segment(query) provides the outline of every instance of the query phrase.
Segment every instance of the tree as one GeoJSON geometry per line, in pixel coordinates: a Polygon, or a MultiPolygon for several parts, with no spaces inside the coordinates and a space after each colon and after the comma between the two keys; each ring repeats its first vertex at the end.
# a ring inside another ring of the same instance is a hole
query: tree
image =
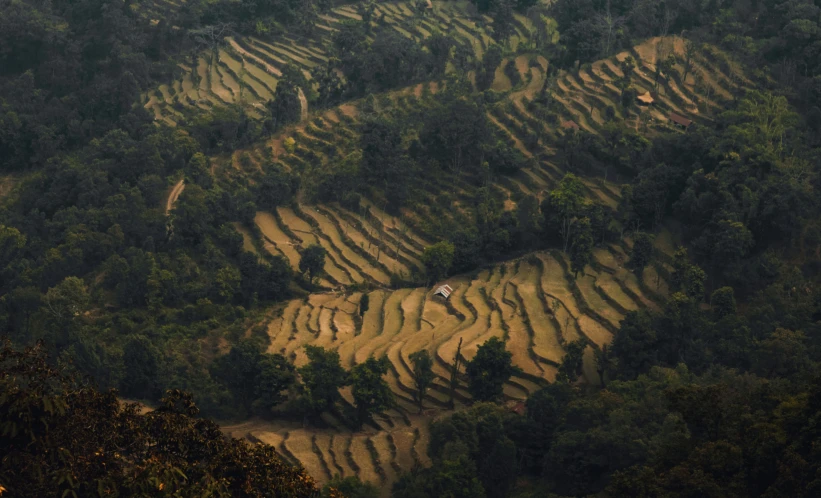
{"type": "Polygon", "coordinates": [[[300,271],[303,275],[307,273],[310,284],[313,284],[316,278],[323,274],[325,264],[326,250],[321,246],[317,244],[310,245],[302,251],[299,267],[300,271]]]}
{"type": "Polygon", "coordinates": [[[494,401],[502,397],[504,384],[516,371],[512,364],[512,354],[506,350],[506,343],[495,336],[478,347],[475,357],[467,365],[466,371],[469,379],[468,390],[476,401],[494,401]]]}
{"type": "Polygon", "coordinates": [[[703,299],[705,290],[704,283],[706,279],[706,273],[698,266],[690,263],[686,248],[679,248],[674,255],[673,270],[671,281],[671,290],[675,292],[679,291],[690,298],[699,300],[703,299]]]}
{"type": "Polygon", "coordinates": [[[183,245],[190,244],[195,245],[202,244],[206,235],[211,229],[214,224],[214,210],[209,206],[207,192],[198,185],[190,184],[183,190],[173,208],[169,225],[171,237],[180,238],[183,245]]]}
{"type": "Polygon", "coordinates": [[[369,308],[369,294],[365,293],[364,292],[360,300],[359,307],[359,317],[363,317],[368,310],[369,308]]]}
{"type": "Polygon", "coordinates": [[[390,363],[386,356],[377,360],[373,357],[369,357],[366,361],[353,367],[350,374],[352,393],[357,412],[358,425],[362,427],[371,417],[373,413],[380,413],[392,407],[394,403],[394,397],[389,385],[382,377],[389,371],[390,363]]]}
{"type": "Polygon", "coordinates": [[[308,364],[297,370],[302,380],[302,385],[307,402],[316,415],[332,408],[341,397],[338,389],[349,384],[349,376],[340,363],[339,352],[331,351],[319,346],[307,345],[305,350],[309,360],[308,364]]]}
{"type": "Polygon", "coordinates": [[[575,382],[582,373],[583,358],[587,343],[582,339],[570,343],[565,346],[565,354],[562,359],[556,379],[560,382],[570,383],[575,382]]]}
{"type": "Polygon", "coordinates": [[[147,337],[140,335],[130,339],[123,348],[123,361],[125,370],[122,382],[122,390],[124,396],[155,401],[161,392],[159,377],[159,371],[161,358],[158,350],[147,337]]]}
{"type": "Polygon", "coordinates": [[[683,64],[684,70],[682,78],[682,82],[686,84],[687,77],[693,69],[693,60],[696,55],[698,50],[696,44],[690,40],[685,40],[683,64]]]}
{"type": "Polygon", "coordinates": [[[713,292],[710,297],[710,304],[713,310],[714,316],[719,319],[736,314],[736,304],[733,287],[722,287],[713,292]]]}
{"type": "Polygon", "coordinates": [[[287,395],[282,394],[296,383],[296,369],[282,354],[262,354],[257,363],[258,374],[255,380],[254,393],[256,399],[253,404],[256,411],[268,414],[273,408],[287,400],[287,395]]]}
{"type": "Polygon", "coordinates": [[[340,494],[346,498],[380,498],[380,493],[379,488],[370,482],[362,482],[359,477],[354,475],[342,478],[338,473],[333,478],[324,485],[320,497],[325,498],[338,497],[340,494]]]}
{"type": "MultiPolygon", "coordinates": [[[[227,438],[212,420],[198,418],[199,410],[188,393],[168,391],[155,410],[141,415],[139,405],[123,403],[114,391],[102,392],[64,371],[51,366],[43,345],[16,351],[6,340],[0,349],[0,426],[12,429],[0,436],[4,457],[0,459],[1,491],[20,498],[111,495],[130,496],[228,497],[248,498],[275,495],[297,498],[313,498],[319,491],[313,479],[302,470],[282,461],[273,446],[227,438]]],[[[342,498],[335,492],[328,497],[342,498]]]]}
{"type": "Polygon", "coordinates": [[[629,312],[625,317],[611,345],[611,354],[618,363],[618,375],[623,378],[631,379],[647,371],[654,365],[658,363],[659,354],[658,349],[658,336],[651,315],[643,310],[636,312],[629,312]]]}
{"type": "Polygon", "coordinates": [[[644,232],[637,232],[633,238],[633,246],[630,259],[628,263],[629,267],[632,268],[640,279],[646,266],[652,261],[654,249],[652,237],[644,232]]]}
{"type": "Polygon", "coordinates": [[[257,393],[257,384],[260,373],[260,362],[262,355],[260,347],[253,341],[245,339],[234,345],[228,353],[217,358],[211,366],[211,374],[218,381],[226,386],[232,394],[235,401],[244,409],[246,413],[250,412],[257,393]]]}
{"type": "Polygon", "coordinates": [[[54,320],[57,325],[59,334],[56,342],[58,347],[65,347],[69,341],[69,336],[72,326],[77,321],[78,317],[86,311],[90,303],[90,297],[82,280],[77,277],[68,277],[47,291],[44,300],[44,309],[54,320]]]}
{"type": "Polygon", "coordinates": [[[514,31],[514,24],[515,20],[513,16],[513,9],[510,0],[496,0],[496,3],[494,12],[492,25],[494,36],[496,43],[505,44],[514,31]]]}
{"type": "Polygon", "coordinates": [[[578,217],[585,202],[584,195],[584,187],[581,181],[572,173],[568,173],[563,178],[556,189],[552,190],[549,195],[549,203],[550,211],[549,215],[554,217],[563,243],[563,251],[567,252],[574,233],[574,228],[578,220],[578,217]]]}
{"type": "Polygon", "coordinates": [[[446,277],[453,263],[455,254],[455,248],[454,244],[448,241],[442,241],[430,246],[426,247],[421,258],[427,272],[429,278],[434,281],[438,281],[446,277]]]}
{"type": "Polygon", "coordinates": [[[592,233],[590,219],[586,217],[579,219],[574,230],[573,242],[570,248],[571,271],[574,273],[574,277],[577,277],[579,272],[584,272],[584,267],[592,261],[592,251],[594,247],[594,243],[592,233]]]}
{"type": "Polygon", "coordinates": [[[435,378],[432,368],[433,364],[433,360],[427,350],[420,350],[409,355],[410,360],[413,365],[413,374],[416,390],[414,393],[414,400],[418,403],[419,413],[421,413],[423,408],[423,401],[426,394],[427,390],[435,378]]]}

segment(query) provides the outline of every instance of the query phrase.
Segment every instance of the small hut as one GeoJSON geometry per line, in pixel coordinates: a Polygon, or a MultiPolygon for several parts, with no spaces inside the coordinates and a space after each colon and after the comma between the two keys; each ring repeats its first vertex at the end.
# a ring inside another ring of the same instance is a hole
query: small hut
{"type": "Polygon", "coordinates": [[[450,298],[448,297],[452,294],[453,290],[449,285],[442,285],[436,289],[433,295],[436,296],[440,296],[444,298],[446,300],[450,298]]]}
{"type": "Polygon", "coordinates": [[[637,96],[637,100],[639,105],[648,106],[653,104],[655,100],[652,94],[648,90],[645,94],[637,96]]]}
{"type": "Polygon", "coordinates": [[[561,124],[562,128],[563,128],[567,130],[574,130],[578,131],[580,128],[578,124],[571,120],[566,120],[568,121],[563,121],[561,124]]]}
{"type": "Polygon", "coordinates": [[[675,113],[669,113],[669,120],[677,127],[684,130],[688,129],[691,124],[692,124],[692,120],[686,118],[682,116],[675,113]]]}

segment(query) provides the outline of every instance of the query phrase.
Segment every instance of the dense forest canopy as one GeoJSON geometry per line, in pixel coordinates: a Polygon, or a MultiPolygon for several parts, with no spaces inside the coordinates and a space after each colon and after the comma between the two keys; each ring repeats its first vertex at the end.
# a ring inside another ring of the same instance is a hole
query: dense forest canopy
{"type": "Polygon", "coordinates": [[[821,139],[821,2],[814,0],[511,0],[362,2],[275,0],[0,0],[0,337],[0,495],[342,496],[451,497],[601,496],[811,497],[821,495],[821,286],[821,207],[818,190],[821,139]],[[227,438],[198,412],[222,420],[248,420],[305,434],[307,461],[282,441],[276,446],[227,438]],[[432,296],[430,285],[452,283],[453,298],[432,296]],[[119,398],[139,400],[157,408],[145,416],[119,398]],[[331,434],[347,434],[348,447],[335,447],[331,434]],[[405,426],[413,435],[412,452],[400,437],[405,426]],[[366,454],[372,473],[357,463],[366,454]]]}

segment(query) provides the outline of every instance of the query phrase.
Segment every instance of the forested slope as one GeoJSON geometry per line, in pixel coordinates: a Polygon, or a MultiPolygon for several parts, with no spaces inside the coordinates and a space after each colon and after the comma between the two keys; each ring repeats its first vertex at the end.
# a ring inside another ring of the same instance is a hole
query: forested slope
{"type": "MultiPolygon", "coordinates": [[[[106,477],[116,489],[229,490],[236,485],[252,496],[267,479],[307,482],[304,493],[318,495],[312,480],[281,462],[287,460],[351,496],[762,496],[816,496],[819,461],[815,446],[820,355],[818,277],[821,240],[816,187],[820,116],[817,87],[820,6],[809,0],[758,2],[508,0],[384,2],[179,0],[49,2],[9,1],[0,8],[0,331],[13,341],[0,358],[0,377],[14,393],[12,419],[23,402],[43,406],[55,428],[98,417],[86,400],[132,429],[174,422],[186,427],[194,407],[178,390],[190,391],[205,413],[224,420],[223,431],[262,444],[226,443],[206,422],[192,422],[213,451],[194,464],[160,452],[128,456],[200,473],[166,481],[163,473],[143,481],[126,472],[106,477]],[[161,409],[144,419],[74,379],[81,377],[161,409]],[[63,393],[45,393],[18,383],[16,372],[30,364],[60,382],[63,393]],[[272,464],[276,474],[222,477],[210,457],[248,466],[272,464]],[[70,401],[68,412],[47,407],[53,395],[70,401]],[[432,292],[443,283],[454,289],[446,300],[432,292]]],[[[23,476],[14,461],[3,459],[0,490],[16,490],[23,476]]],[[[33,459],[16,434],[4,432],[2,443],[33,459]]],[[[64,459],[40,464],[54,477],[74,466],[64,459]]],[[[85,492],[97,476],[58,484],[85,492]]],[[[85,459],[88,448],[66,439],[68,450],[85,459]]],[[[169,445],[170,430],[147,435],[169,445]]]]}

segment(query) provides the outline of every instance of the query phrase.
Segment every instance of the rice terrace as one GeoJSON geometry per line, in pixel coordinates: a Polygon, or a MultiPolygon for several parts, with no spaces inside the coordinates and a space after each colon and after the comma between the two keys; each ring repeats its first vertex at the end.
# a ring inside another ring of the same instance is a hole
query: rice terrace
{"type": "MultiPolygon", "coordinates": [[[[255,230],[241,229],[247,245],[286,259],[296,270],[301,249],[319,243],[328,254],[319,284],[332,292],[315,293],[271,310],[264,323],[270,338],[269,352],[284,354],[299,366],[306,363],[304,347],[307,343],[339,351],[343,366],[349,368],[372,356],[386,356],[392,365],[386,377],[398,403],[365,431],[352,432],[331,414],[322,415],[328,428],[314,429],[259,421],[225,427],[229,434],[269,443],[320,481],[352,474],[388,490],[400,471],[430,463],[425,450],[428,419],[447,407],[449,371],[461,339],[464,358],[470,361],[478,346],[493,336],[505,339],[520,372],[504,385],[507,400],[524,400],[547,382],[553,382],[567,343],[582,340],[589,344],[585,352],[584,381],[598,383],[593,351],[609,344],[626,312],[646,307],[657,309],[666,295],[674,245],[657,247],[660,258],[640,279],[625,267],[632,240],[596,249],[582,277],[572,278],[567,257],[559,253],[537,253],[446,281],[457,290],[446,303],[432,296],[432,287],[391,290],[391,276],[408,277],[423,270],[420,253],[437,237],[427,234],[428,218],[437,216],[424,206],[393,217],[378,208],[381,201],[365,199],[357,212],[335,204],[304,204],[256,213],[255,230]],[[433,353],[436,378],[424,401],[426,415],[416,415],[410,353],[424,349],[433,353]],[[355,319],[362,293],[345,290],[363,284],[379,288],[369,292],[370,307],[358,324],[355,319]]],[[[573,121],[589,133],[597,133],[605,123],[604,108],[618,109],[619,93],[614,82],[624,76],[618,64],[629,56],[639,61],[634,85],[638,92],[659,92],[660,98],[654,107],[620,116],[651,134],[654,127],[668,128],[670,111],[709,120],[718,103],[746,81],[740,73],[723,74],[707,53],[698,57],[684,82],[684,65],[676,64],[657,87],[651,77],[659,53],[684,55],[684,42],[680,38],[652,39],[640,46],[575,71],[559,71],[548,78],[549,61],[525,48],[532,30],[531,21],[517,13],[510,55],[502,60],[490,87],[505,95],[488,110],[488,118],[498,133],[533,161],[518,174],[491,185],[497,195],[505,197],[510,210],[522,196],[544,197],[566,171],[552,159],[567,128],[549,125],[532,114],[532,101],[548,90],[556,100],[562,122],[573,121]],[[515,89],[504,69],[510,66],[517,76],[515,89]]],[[[182,66],[183,78],[154,92],[145,105],[161,120],[174,124],[175,107],[193,105],[205,108],[231,103],[246,104],[252,117],[260,103],[272,97],[283,64],[296,64],[304,73],[328,60],[324,49],[334,25],[345,19],[362,19],[355,7],[344,5],[321,17],[320,36],[306,46],[287,36],[267,44],[254,38],[226,38],[224,49],[198,57],[196,66],[182,66]]],[[[228,157],[211,158],[216,171],[235,176],[247,168],[252,175],[268,157],[282,165],[303,175],[304,188],[310,188],[311,173],[331,166],[354,147],[363,102],[320,111],[262,143],[228,157]]],[[[435,2],[432,14],[416,19],[406,2],[376,4],[374,25],[386,24],[405,36],[420,40],[436,31],[452,31],[481,58],[491,39],[457,2],[435,2]]],[[[418,107],[445,87],[446,81],[435,81],[374,96],[383,110],[418,107]]],[[[582,178],[589,200],[615,212],[620,199],[620,185],[593,176],[582,178]]],[[[446,210],[461,208],[457,200],[445,206],[437,195],[444,182],[427,186],[426,197],[446,210]]],[[[453,178],[454,188],[466,198],[476,189],[453,178]]],[[[470,403],[470,396],[463,387],[456,390],[456,404],[470,403]]],[[[353,404],[350,393],[343,393],[344,403],[353,404]]]]}
{"type": "Polygon", "coordinates": [[[698,2],[534,0],[158,0],[58,2],[34,6],[32,0],[11,0],[1,7],[0,64],[0,408],[0,446],[27,467],[0,460],[0,496],[167,494],[176,496],[447,497],[816,496],[821,469],[817,451],[821,361],[821,221],[817,192],[821,121],[821,61],[813,49],[821,40],[819,2],[698,2]]]}

